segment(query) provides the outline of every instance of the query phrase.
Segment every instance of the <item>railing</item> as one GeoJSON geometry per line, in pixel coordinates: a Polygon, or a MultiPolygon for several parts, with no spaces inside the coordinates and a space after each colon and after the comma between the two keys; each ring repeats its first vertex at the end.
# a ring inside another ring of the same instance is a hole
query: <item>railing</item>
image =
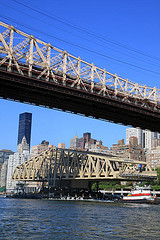
{"type": "Polygon", "coordinates": [[[160,89],[149,87],[135,83],[127,79],[124,79],[118,76],[98,67],[72,55],[53,46],[49,43],[44,42],[15,28],[0,21],[0,68],[5,65],[8,72],[16,71],[20,74],[39,79],[65,85],[69,84],[70,87],[77,88],[82,90],[112,98],[119,99],[126,102],[154,109],[159,111],[160,105],[160,89]]]}

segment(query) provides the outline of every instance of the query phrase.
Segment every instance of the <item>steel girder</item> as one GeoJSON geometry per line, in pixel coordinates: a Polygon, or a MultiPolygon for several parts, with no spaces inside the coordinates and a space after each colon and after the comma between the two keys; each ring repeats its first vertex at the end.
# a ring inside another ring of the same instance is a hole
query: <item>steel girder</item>
{"type": "Polygon", "coordinates": [[[55,186],[55,182],[61,180],[107,180],[111,179],[128,180],[151,180],[157,178],[157,173],[151,170],[150,166],[145,162],[132,160],[119,158],[114,156],[83,151],[79,151],[68,149],[63,149],[55,148],[46,151],[35,157],[21,164],[16,167],[12,176],[12,180],[23,181],[48,181],[50,186],[55,186]],[[143,167],[142,172],[139,172],[138,166],[140,163],[143,167]]]}
{"type": "Polygon", "coordinates": [[[140,85],[129,80],[120,77],[96,66],[85,61],[55,47],[50,44],[35,38],[31,35],[25,33],[17,29],[2,22],[0,22],[0,67],[5,65],[7,71],[17,73],[38,79],[42,79],[46,81],[50,81],[67,86],[68,84],[73,88],[77,88],[87,92],[94,93],[112,98],[119,99],[124,102],[130,103],[151,109],[159,109],[160,97],[160,89],[149,87],[144,85],[140,85]]]}

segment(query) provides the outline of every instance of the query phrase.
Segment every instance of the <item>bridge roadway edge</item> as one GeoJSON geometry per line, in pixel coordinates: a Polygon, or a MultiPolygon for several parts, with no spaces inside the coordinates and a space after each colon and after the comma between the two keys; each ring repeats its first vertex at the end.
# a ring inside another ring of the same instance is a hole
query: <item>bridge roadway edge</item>
{"type": "Polygon", "coordinates": [[[157,110],[146,109],[145,107],[141,108],[133,104],[128,103],[115,99],[109,98],[109,97],[91,93],[75,88],[73,88],[55,83],[37,79],[11,72],[7,72],[3,70],[0,70],[0,97],[6,99],[15,100],[21,102],[35,104],[35,105],[47,107],[55,109],[60,109],[64,111],[68,111],[77,114],[82,114],[88,117],[92,117],[98,119],[110,121],[116,123],[120,123],[126,125],[131,125],[134,127],[139,127],[143,129],[148,129],[152,131],[160,131],[160,114],[157,110]]]}

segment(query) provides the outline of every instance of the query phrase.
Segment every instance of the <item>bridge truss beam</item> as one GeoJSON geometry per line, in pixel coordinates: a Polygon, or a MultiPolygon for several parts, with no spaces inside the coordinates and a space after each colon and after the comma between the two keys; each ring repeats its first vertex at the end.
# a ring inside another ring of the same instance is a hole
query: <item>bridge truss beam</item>
{"type": "Polygon", "coordinates": [[[157,173],[151,170],[149,166],[146,162],[124,159],[112,156],[104,155],[96,153],[78,151],[74,150],[54,148],[42,153],[39,155],[17,166],[12,176],[12,180],[23,181],[37,181],[48,182],[49,186],[55,186],[56,181],[76,181],[80,180],[93,181],[107,180],[111,179],[124,180],[152,180],[157,178],[157,173]],[[138,164],[144,165],[143,166],[142,172],[139,172],[138,164]]]}
{"type": "Polygon", "coordinates": [[[23,102],[27,102],[52,108],[56,108],[100,119],[112,121],[116,123],[121,123],[128,125],[136,126],[154,131],[160,131],[160,89],[150,87],[138,84],[126,79],[120,77],[85,61],[72,55],[36,38],[0,21],[0,97],[4,98],[17,100],[23,102]]]}

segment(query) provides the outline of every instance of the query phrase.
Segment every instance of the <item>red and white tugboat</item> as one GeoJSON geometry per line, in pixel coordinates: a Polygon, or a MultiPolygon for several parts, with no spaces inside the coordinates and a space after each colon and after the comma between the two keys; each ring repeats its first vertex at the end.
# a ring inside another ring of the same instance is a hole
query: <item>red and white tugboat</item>
{"type": "Polygon", "coordinates": [[[122,202],[129,203],[145,203],[154,204],[154,203],[156,204],[155,198],[151,195],[151,191],[150,186],[146,187],[142,187],[136,186],[135,189],[131,190],[131,191],[127,196],[123,196],[122,202]]]}

